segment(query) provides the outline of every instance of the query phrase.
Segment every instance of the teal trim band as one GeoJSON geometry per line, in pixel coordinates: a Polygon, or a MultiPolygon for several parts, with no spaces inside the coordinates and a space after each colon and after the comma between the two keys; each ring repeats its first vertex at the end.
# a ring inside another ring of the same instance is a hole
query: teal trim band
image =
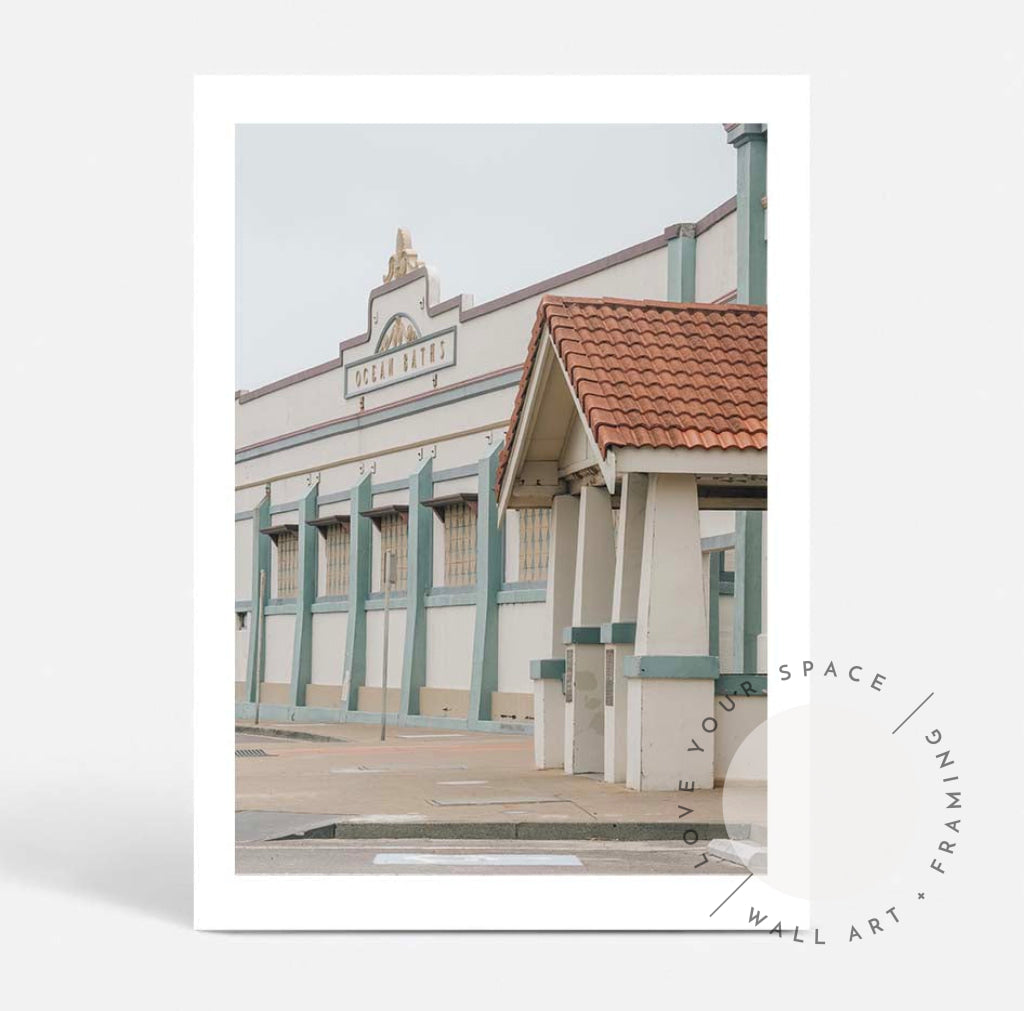
{"type": "Polygon", "coordinates": [[[478,471],[478,464],[469,464],[434,472],[433,479],[435,485],[442,482],[476,476],[478,471]]]}
{"type": "Polygon", "coordinates": [[[546,598],[546,586],[534,588],[502,588],[497,595],[497,601],[498,605],[544,602],[546,598]]]}
{"type": "Polygon", "coordinates": [[[311,607],[311,613],[315,614],[326,613],[349,612],[349,603],[347,597],[324,597],[316,600],[311,607]]]}
{"type": "Polygon", "coordinates": [[[491,693],[498,689],[498,610],[497,597],[504,571],[504,538],[499,531],[497,521],[497,505],[494,490],[499,457],[503,443],[499,441],[487,456],[479,461],[478,473],[477,532],[477,592],[468,720],[491,720],[491,693]]]}
{"type": "Polygon", "coordinates": [[[667,282],[667,299],[671,301],[691,303],[696,301],[695,286],[696,258],[696,236],[694,224],[682,224],[678,237],[668,240],[667,247],[668,277],[667,282]]]}
{"type": "Polygon", "coordinates": [[[738,511],[736,515],[736,534],[737,538],[734,587],[733,626],[734,643],[733,664],[735,673],[744,674],[757,673],[757,638],[761,631],[762,557],[762,513],[758,511],[738,511]]]}
{"type": "Polygon", "coordinates": [[[365,682],[366,670],[366,602],[369,591],[372,544],[372,522],[361,513],[370,508],[372,501],[371,478],[368,473],[351,491],[350,557],[349,618],[347,623],[345,656],[342,672],[342,684],[348,681],[348,695],[342,706],[353,710],[357,704],[358,690],[365,682]]]}
{"type": "Polygon", "coordinates": [[[425,604],[426,608],[456,606],[475,605],[477,601],[476,589],[467,591],[436,589],[426,595],[425,604]]]}
{"type": "Polygon", "coordinates": [[[446,404],[456,403],[495,391],[518,385],[523,372],[520,368],[472,382],[460,387],[440,390],[436,393],[408,403],[400,404],[374,412],[370,416],[360,414],[272,440],[236,451],[235,462],[239,463],[305,444],[362,429],[437,408],[446,404]]]}
{"type": "Polygon", "coordinates": [[[290,704],[297,707],[305,705],[306,688],[311,679],[312,659],[312,605],[316,598],[319,532],[308,523],[317,517],[318,505],[318,484],[314,483],[299,504],[298,557],[297,590],[295,610],[296,616],[294,634],[290,692],[290,704]]]}
{"type": "Polygon", "coordinates": [[[372,488],[373,494],[382,494],[397,491],[403,491],[410,487],[410,482],[412,479],[407,478],[377,483],[373,483],[372,488]]]}
{"type": "Polygon", "coordinates": [[[419,714],[419,690],[426,685],[426,630],[425,598],[432,581],[433,557],[433,510],[421,506],[421,502],[431,497],[433,489],[433,457],[428,457],[407,481],[409,498],[408,529],[408,556],[405,635],[399,712],[406,716],[419,714]]]}
{"type": "MultiPolygon", "coordinates": [[[[263,600],[265,606],[270,597],[270,537],[259,532],[270,525],[270,500],[267,494],[252,511],[251,515],[253,524],[252,557],[252,583],[251,600],[256,608],[259,600],[260,570],[265,571],[264,593],[263,600]]],[[[257,686],[263,680],[265,667],[265,650],[256,649],[261,637],[265,640],[265,631],[263,627],[256,628],[255,621],[250,627],[246,672],[246,699],[255,706],[257,686]],[[257,671],[257,654],[260,659],[257,671]]]]}
{"type": "Polygon", "coordinates": [[[530,676],[532,680],[556,679],[564,680],[566,664],[565,658],[551,658],[549,659],[535,659],[530,661],[530,676]]]}
{"type": "Polygon", "coordinates": [[[600,641],[605,644],[631,644],[635,642],[636,630],[636,622],[614,622],[602,624],[600,628],[600,641]]]}
{"type": "Polygon", "coordinates": [[[715,684],[715,695],[765,696],[767,692],[767,675],[720,675],[715,684]]]}
{"type": "Polygon", "coordinates": [[[709,559],[709,591],[708,650],[710,656],[720,656],[720,612],[721,574],[723,566],[723,556],[721,552],[711,552],[709,559]]]}
{"type": "Polygon", "coordinates": [[[270,512],[271,516],[300,510],[302,504],[300,500],[297,501],[273,504],[270,508],[270,512]]]}
{"type": "Polygon", "coordinates": [[[235,612],[238,613],[248,612],[253,610],[253,604],[251,600],[235,600],[235,612]]]}
{"type": "Polygon", "coordinates": [[[713,552],[722,551],[734,548],[736,543],[736,536],[734,532],[706,537],[701,539],[701,549],[706,552],[708,551],[713,552]]]}
{"type": "Polygon", "coordinates": [[[715,656],[642,655],[625,657],[623,663],[624,676],[631,678],[715,680],[719,677],[719,659],[715,656]]]}
{"type": "Polygon", "coordinates": [[[317,503],[321,506],[348,501],[350,500],[352,494],[350,490],[320,496],[317,503]]]}
{"type": "Polygon", "coordinates": [[[730,140],[737,148],[737,301],[742,304],[766,305],[766,270],[767,248],[765,238],[765,209],[762,205],[762,199],[766,194],[767,137],[760,124],[742,124],[743,129],[735,132],[735,137],[730,140]]]}
{"type": "Polygon", "coordinates": [[[287,615],[294,615],[298,612],[296,602],[290,601],[288,602],[277,602],[266,604],[264,610],[264,616],[287,615]]]}
{"type": "MultiPolygon", "coordinates": [[[[384,598],[383,594],[375,594],[367,597],[364,604],[364,611],[380,611],[384,610],[384,598]]],[[[405,610],[407,606],[407,598],[404,596],[393,596],[390,601],[390,610],[405,610]]]]}
{"type": "Polygon", "coordinates": [[[588,645],[601,643],[601,626],[568,626],[563,629],[562,642],[567,645],[573,644],[588,645]]]}

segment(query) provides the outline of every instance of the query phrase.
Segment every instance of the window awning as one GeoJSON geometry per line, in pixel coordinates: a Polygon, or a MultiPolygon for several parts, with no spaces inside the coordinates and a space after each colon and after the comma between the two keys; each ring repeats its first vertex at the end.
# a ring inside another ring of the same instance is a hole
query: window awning
{"type": "Polygon", "coordinates": [[[383,506],[360,511],[360,515],[371,519],[375,526],[380,527],[382,518],[389,515],[407,515],[409,511],[408,504],[395,504],[393,505],[383,506]]]}
{"type": "Polygon", "coordinates": [[[306,521],[308,526],[316,527],[320,534],[326,537],[328,529],[332,527],[349,527],[351,522],[351,517],[346,514],[344,515],[333,515],[320,517],[306,521]]]}
{"type": "Polygon", "coordinates": [[[434,497],[422,500],[421,505],[432,508],[438,513],[442,515],[445,508],[450,505],[461,504],[468,505],[475,513],[478,507],[478,493],[455,493],[447,495],[434,497]]]}
{"type": "Polygon", "coordinates": [[[298,524],[283,524],[278,525],[261,528],[260,533],[269,536],[276,543],[279,537],[287,533],[298,533],[298,524]]]}

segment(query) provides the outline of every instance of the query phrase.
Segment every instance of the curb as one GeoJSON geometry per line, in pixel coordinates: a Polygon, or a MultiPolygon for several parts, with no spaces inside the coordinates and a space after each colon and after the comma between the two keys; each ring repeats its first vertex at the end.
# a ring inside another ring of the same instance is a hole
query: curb
{"type": "Polygon", "coordinates": [[[308,741],[344,743],[350,743],[350,739],[331,736],[302,731],[297,731],[241,724],[235,723],[235,734],[240,733],[271,738],[281,738],[308,741]]]}
{"type": "Polygon", "coordinates": [[[556,841],[562,840],[647,841],[671,840],[692,843],[722,838],[731,834],[732,838],[748,838],[750,825],[735,825],[728,827],[721,823],[640,822],[577,822],[573,823],[503,822],[491,823],[417,822],[335,822],[299,832],[276,837],[270,841],[334,838],[341,839],[498,839],[556,841]]]}

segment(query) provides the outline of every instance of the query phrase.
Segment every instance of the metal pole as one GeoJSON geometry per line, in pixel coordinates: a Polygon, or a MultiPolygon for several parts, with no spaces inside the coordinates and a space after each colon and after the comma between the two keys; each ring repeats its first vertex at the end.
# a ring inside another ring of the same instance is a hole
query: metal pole
{"type": "Polygon", "coordinates": [[[261,675],[264,639],[264,604],[266,571],[261,568],[259,582],[259,595],[257,605],[257,626],[254,631],[257,636],[257,648],[254,674],[255,686],[255,709],[254,724],[258,726],[259,718],[260,692],[262,679],[261,675]]]}
{"type": "Polygon", "coordinates": [[[388,663],[390,591],[394,580],[394,569],[395,551],[389,550],[385,552],[383,568],[384,596],[383,647],[382,654],[382,678],[383,694],[381,706],[381,741],[385,741],[386,733],[388,663]]]}

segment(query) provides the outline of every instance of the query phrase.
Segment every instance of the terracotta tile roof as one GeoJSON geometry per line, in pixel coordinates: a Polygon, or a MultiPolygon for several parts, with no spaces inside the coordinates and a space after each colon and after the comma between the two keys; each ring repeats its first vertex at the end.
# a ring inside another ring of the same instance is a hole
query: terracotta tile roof
{"type": "Polygon", "coordinates": [[[763,306],[703,304],[548,296],[541,299],[497,476],[500,489],[542,333],[546,326],[603,458],[611,447],[762,449],[767,447],[767,309],[763,306]]]}

